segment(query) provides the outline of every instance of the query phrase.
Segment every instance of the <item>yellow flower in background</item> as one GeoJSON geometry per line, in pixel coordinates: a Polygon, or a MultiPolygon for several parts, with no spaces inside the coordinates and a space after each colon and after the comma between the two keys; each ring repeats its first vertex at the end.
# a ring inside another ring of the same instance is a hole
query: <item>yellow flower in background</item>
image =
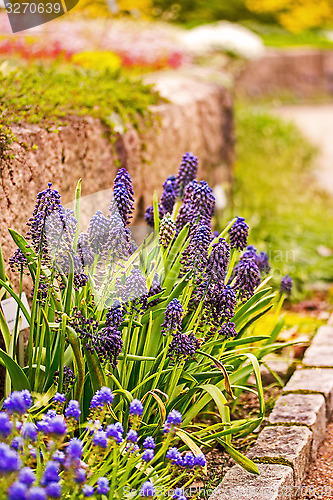
{"type": "Polygon", "coordinates": [[[328,24],[333,22],[333,0],[246,0],[246,4],[250,11],[261,13],[272,13],[280,24],[290,32],[300,32],[307,29],[318,27],[324,27],[328,24]]]}
{"type": "Polygon", "coordinates": [[[80,0],[77,8],[87,14],[95,17],[112,15],[113,16],[118,16],[128,12],[136,15],[139,13],[142,17],[146,18],[150,16],[152,9],[152,0],[96,0],[92,3],[91,0],[80,0]]]}
{"type": "Polygon", "coordinates": [[[113,73],[118,71],[121,67],[121,58],[117,55],[111,52],[107,51],[96,51],[92,52],[84,52],[76,54],[72,57],[72,62],[86,69],[97,70],[103,72],[107,70],[113,73]]]}

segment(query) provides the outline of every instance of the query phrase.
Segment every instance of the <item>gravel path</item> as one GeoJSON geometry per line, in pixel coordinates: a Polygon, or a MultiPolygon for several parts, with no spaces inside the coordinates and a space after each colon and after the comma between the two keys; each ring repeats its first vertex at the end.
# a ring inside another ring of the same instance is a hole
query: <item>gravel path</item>
{"type": "Polygon", "coordinates": [[[318,147],[320,152],[318,162],[317,176],[320,183],[326,190],[333,194],[333,104],[326,104],[322,105],[293,105],[276,108],[275,112],[281,117],[296,123],[305,136],[315,145],[318,147]]]}
{"type": "Polygon", "coordinates": [[[324,500],[333,499],[333,421],[328,425],[324,441],[318,451],[316,461],[311,464],[308,476],[306,480],[303,484],[303,493],[299,498],[302,500],[324,500]]]}

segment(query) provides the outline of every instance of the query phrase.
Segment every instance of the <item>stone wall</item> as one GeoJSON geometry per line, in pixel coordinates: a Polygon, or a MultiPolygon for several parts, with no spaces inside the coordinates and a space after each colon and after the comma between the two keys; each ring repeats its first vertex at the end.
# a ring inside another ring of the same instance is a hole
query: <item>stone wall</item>
{"type": "Polygon", "coordinates": [[[285,93],[292,95],[296,97],[307,98],[324,94],[333,94],[333,51],[313,49],[282,49],[280,50],[269,50],[262,58],[250,61],[246,63],[236,77],[235,86],[237,93],[244,94],[253,97],[281,95],[285,93]]]}
{"type": "Polygon", "coordinates": [[[9,226],[25,234],[27,220],[32,213],[36,194],[52,182],[54,187],[60,191],[64,205],[72,200],[77,180],[82,177],[82,196],[111,188],[118,166],[126,166],[133,179],[136,201],[135,223],[141,222],[146,207],[151,204],[154,189],[161,193],[163,180],[172,173],[176,173],[182,155],[187,151],[193,151],[200,159],[199,178],[205,178],[213,185],[229,177],[233,156],[233,125],[232,102],[229,94],[222,86],[186,76],[165,73],[153,78],[162,95],[170,101],[153,107],[153,126],[141,133],[129,125],[126,132],[116,134],[114,146],[110,140],[110,132],[98,119],[71,117],[68,125],[61,128],[58,133],[49,132],[36,125],[23,125],[12,129],[21,143],[29,147],[13,144],[15,159],[2,165],[0,181],[0,210],[1,216],[0,237],[6,259],[16,250],[7,230],[9,226]],[[34,145],[38,146],[36,150],[30,148],[34,145]]]}

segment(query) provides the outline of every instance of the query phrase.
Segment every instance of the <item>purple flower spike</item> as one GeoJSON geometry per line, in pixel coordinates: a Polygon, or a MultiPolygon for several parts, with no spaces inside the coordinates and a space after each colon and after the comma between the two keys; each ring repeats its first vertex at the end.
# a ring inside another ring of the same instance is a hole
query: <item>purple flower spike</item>
{"type": "Polygon", "coordinates": [[[227,322],[222,325],[220,331],[218,332],[226,338],[233,338],[237,336],[237,333],[235,327],[235,323],[231,322],[227,322]]]}
{"type": "Polygon", "coordinates": [[[281,279],[280,288],[280,292],[285,294],[290,295],[292,290],[292,278],[287,274],[281,279]]]}
{"type": "Polygon", "coordinates": [[[98,495],[108,495],[109,491],[109,482],[107,478],[105,477],[99,477],[97,481],[97,487],[96,487],[98,495]]]}
{"type": "Polygon", "coordinates": [[[97,254],[102,254],[107,243],[109,235],[109,220],[98,210],[95,215],[91,218],[87,233],[88,237],[88,242],[91,249],[97,254]]]}
{"type": "Polygon", "coordinates": [[[177,196],[175,188],[170,184],[166,184],[166,185],[163,192],[161,196],[161,204],[166,214],[167,213],[172,214],[173,209],[176,199],[177,196]]]}
{"type": "Polygon", "coordinates": [[[168,305],[165,314],[165,320],[161,326],[161,330],[163,334],[170,333],[175,334],[181,331],[181,325],[183,314],[183,308],[177,298],[174,298],[168,305]]]}
{"type": "Polygon", "coordinates": [[[0,412],[0,437],[4,439],[6,439],[11,433],[13,428],[13,424],[10,420],[8,415],[4,412],[0,412]]]}
{"type": "Polygon", "coordinates": [[[137,399],[133,399],[130,404],[129,411],[130,414],[133,415],[137,415],[142,416],[143,412],[143,406],[140,400],[137,399]]]}
{"type": "Polygon", "coordinates": [[[230,244],[231,248],[235,248],[239,250],[243,250],[246,247],[249,229],[249,228],[245,221],[244,217],[238,217],[237,219],[231,228],[229,232],[230,238],[230,244]]]}
{"type": "Polygon", "coordinates": [[[173,362],[179,362],[194,357],[195,353],[199,346],[199,343],[193,333],[187,334],[183,333],[179,333],[174,335],[172,340],[169,346],[168,355],[173,362]]]}
{"type": "Polygon", "coordinates": [[[218,242],[213,244],[211,252],[209,256],[206,271],[215,281],[220,282],[220,281],[224,282],[229,262],[230,254],[230,247],[224,238],[220,238],[218,242]]]}
{"type": "Polygon", "coordinates": [[[240,299],[244,301],[248,300],[254,293],[254,290],[257,288],[261,281],[259,268],[256,263],[253,259],[247,259],[243,260],[240,260],[235,269],[236,276],[235,287],[238,290],[240,299]]]}
{"type": "Polygon", "coordinates": [[[197,228],[192,237],[189,244],[185,250],[183,254],[182,260],[184,271],[185,273],[190,272],[197,274],[204,271],[208,261],[208,249],[210,242],[211,233],[210,228],[205,225],[202,225],[197,228]]]}
{"type": "Polygon", "coordinates": [[[72,418],[77,421],[78,421],[81,413],[81,410],[80,410],[78,401],[74,400],[70,400],[72,401],[69,401],[68,405],[65,411],[65,414],[66,418],[72,418]]]}
{"type": "Polygon", "coordinates": [[[198,159],[193,153],[189,152],[182,156],[182,161],[179,168],[177,178],[177,184],[179,189],[179,193],[180,197],[183,197],[184,191],[187,184],[195,179],[197,173],[198,165],[198,159]]]}
{"type": "Polygon", "coordinates": [[[155,496],[155,489],[153,484],[151,481],[147,481],[143,483],[140,490],[140,496],[143,498],[150,498],[155,496]]]}

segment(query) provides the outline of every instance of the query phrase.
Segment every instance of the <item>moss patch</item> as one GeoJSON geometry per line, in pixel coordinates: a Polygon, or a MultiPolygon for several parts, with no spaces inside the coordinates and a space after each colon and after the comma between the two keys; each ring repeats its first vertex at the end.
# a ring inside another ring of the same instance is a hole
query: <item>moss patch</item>
{"type": "Polygon", "coordinates": [[[5,132],[12,124],[29,123],[36,123],[50,130],[56,130],[57,126],[67,123],[65,118],[73,115],[80,116],[92,116],[100,119],[113,130],[122,131],[129,122],[137,128],[144,123],[148,125],[150,116],[149,106],[158,102],[160,98],[157,93],[153,91],[151,86],[145,85],[138,80],[113,74],[107,71],[101,72],[89,71],[71,67],[54,65],[50,67],[32,65],[12,72],[5,76],[0,75],[0,125],[5,132]]]}

